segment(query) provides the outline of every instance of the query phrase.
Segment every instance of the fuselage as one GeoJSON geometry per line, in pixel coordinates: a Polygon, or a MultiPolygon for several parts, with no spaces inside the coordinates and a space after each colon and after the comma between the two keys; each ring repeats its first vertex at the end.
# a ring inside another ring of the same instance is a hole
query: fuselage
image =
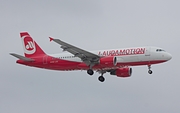
{"type": "MultiPolygon", "coordinates": [[[[158,47],[152,47],[148,46],[146,47],[139,47],[125,48],[117,49],[101,50],[91,51],[91,53],[98,55],[103,58],[104,57],[109,57],[111,56],[116,57],[117,61],[117,64],[115,65],[111,64],[107,64],[106,66],[100,64],[100,63],[92,67],[94,71],[95,70],[112,69],[116,69],[120,67],[132,66],[147,65],[157,64],[160,63],[165,62],[171,59],[172,57],[169,53],[158,47]]],[[[63,52],[64,53],[55,54],[39,55],[38,57],[34,57],[35,61],[31,62],[26,62],[22,60],[17,60],[17,63],[21,64],[35,67],[48,69],[55,70],[67,71],[74,70],[85,70],[89,69],[89,65],[88,67],[80,58],[73,55],[71,53],[63,52]]]]}

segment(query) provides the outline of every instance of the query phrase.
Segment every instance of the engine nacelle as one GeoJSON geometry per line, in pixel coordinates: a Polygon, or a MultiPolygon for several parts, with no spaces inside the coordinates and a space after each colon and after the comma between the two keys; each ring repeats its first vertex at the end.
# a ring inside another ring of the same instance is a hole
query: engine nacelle
{"type": "Polygon", "coordinates": [[[104,57],[100,58],[99,63],[100,65],[109,66],[116,66],[117,62],[117,58],[113,56],[107,56],[109,57],[104,57]]]}
{"type": "Polygon", "coordinates": [[[130,77],[132,73],[132,68],[126,67],[128,68],[119,68],[111,71],[110,74],[112,75],[116,75],[118,77],[130,77]]]}

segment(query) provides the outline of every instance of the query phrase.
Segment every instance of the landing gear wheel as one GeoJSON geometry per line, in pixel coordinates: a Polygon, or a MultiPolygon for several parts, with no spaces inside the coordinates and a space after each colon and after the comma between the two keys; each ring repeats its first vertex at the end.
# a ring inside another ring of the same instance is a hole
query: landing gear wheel
{"type": "Polygon", "coordinates": [[[93,75],[94,73],[95,72],[91,69],[88,69],[87,72],[89,75],[93,75]]]}
{"type": "Polygon", "coordinates": [[[152,70],[149,70],[148,73],[151,74],[152,74],[152,70]]]}
{"type": "Polygon", "coordinates": [[[148,73],[151,74],[152,74],[151,65],[148,65],[148,70],[149,68],[148,73]]]}
{"type": "Polygon", "coordinates": [[[98,79],[100,82],[104,82],[105,80],[106,79],[102,76],[99,76],[98,79]]]}

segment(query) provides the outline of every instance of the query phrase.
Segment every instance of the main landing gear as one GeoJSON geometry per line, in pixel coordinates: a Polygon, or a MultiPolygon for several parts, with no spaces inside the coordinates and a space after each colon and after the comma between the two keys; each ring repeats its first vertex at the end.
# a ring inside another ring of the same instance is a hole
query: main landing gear
{"type": "Polygon", "coordinates": [[[151,69],[151,65],[148,65],[148,73],[151,74],[153,73],[151,69]]]}
{"type": "MultiPolygon", "coordinates": [[[[102,75],[106,72],[103,71],[99,73],[101,73],[101,76],[98,77],[98,79],[100,82],[104,82],[105,80],[104,76],[102,75]]],[[[87,72],[89,75],[93,75],[94,73],[94,71],[92,69],[88,69],[87,72]]]]}
{"type": "Polygon", "coordinates": [[[98,77],[98,79],[100,82],[104,82],[105,81],[105,77],[104,79],[103,75],[102,75],[98,77]]]}
{"type": "Polygon", "coordinates": [[[98,72],[102,75],[100,77],[99,75],[98,79],[100,82],[104,82],[105,80],[104,76],[103,75],[103,74],[107,72],[105,70],[102,70],[98,72]]]}
{"type": "Polygon", "coordinates": [[[91,69],[88,69],[87,72],[89,75],[93,75],[94,73],[95,72],[91,69]]]}

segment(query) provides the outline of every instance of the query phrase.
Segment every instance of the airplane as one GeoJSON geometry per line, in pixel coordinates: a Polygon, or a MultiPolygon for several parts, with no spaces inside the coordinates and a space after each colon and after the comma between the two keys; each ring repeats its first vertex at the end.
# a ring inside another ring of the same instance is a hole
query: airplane
{"type": "Polygon", "coordinates": [[[118,77],[130,77],[132,74],[132,70],[131,66],[135,66],[146,65],[148,68],[148,73],[152,75],[151,65],[165,62],[171,59],[172,55],[161,48],[157,47],[150,46],[142,47],[133,47],[129,48],[111,49],[105,50],[87,51],[67,43],[58,39],[55,39],[51,37],[49,37],[50,41],[54,41],[56,43],[60,45],[64,52],[56,54],[46,54],[27,32],[20,32],[20,35],[23,46],[25,56],[19,55],[15,53],[11,53],[9,54],[19,59],[16,62],[16,63],[28,66],[32,66],[33,67],[54,70],[66,71],[79,70],[87,70],[88,75],[93,75],[95,70],[96,71],[101,75],[97,78],[100,82],[104,82],[105,80],[104,76],[103,75],[107,72],[118,77]]]}

